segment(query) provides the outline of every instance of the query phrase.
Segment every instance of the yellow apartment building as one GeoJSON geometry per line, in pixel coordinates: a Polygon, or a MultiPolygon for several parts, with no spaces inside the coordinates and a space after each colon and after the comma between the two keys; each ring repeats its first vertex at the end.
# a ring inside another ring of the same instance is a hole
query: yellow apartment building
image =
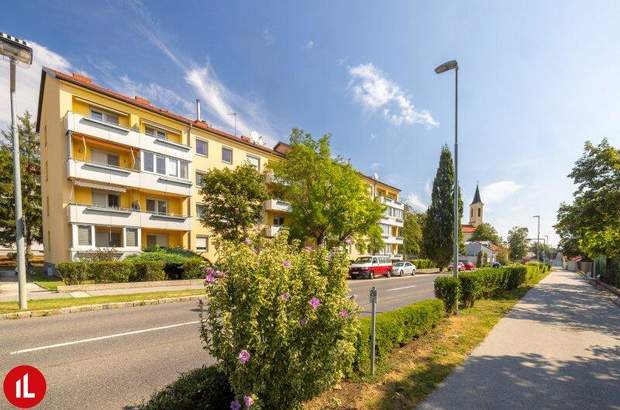
{"type": "MultiPolygon", "coordinates": [[[[261,173],[269,161],[285,159],[288,145],[280,143],[272,149],[214,128],[198,118],[190,119],[154,106],[146,98],[126,96],[97,85],[89,78],[76,73],[70,75],[44,67],[42,73],[38,106],[37,127],[41,141],[44,259],[50,268],[63,261],[74,260],[100,249],[111,249],[121,257],[155,245],[190,249],[213,260],[215,252],[208,230],[200,224],[198,216],[201,212],[200,184],[202,175],[211,168],[234,167],[243,163],[253,164],[261,173]]],[[[385,253],[398,254],[402,224],[402,205],[398,200],[399,190],[366,176],[373,197],[379,197],[388,208],[381,222],[386,246],[385,253]]],[[[271,199],[264,203],[264,221],[260,228],[265,236],[274,237],[284,224],[291,207],[283,201],[271,199]]]]}

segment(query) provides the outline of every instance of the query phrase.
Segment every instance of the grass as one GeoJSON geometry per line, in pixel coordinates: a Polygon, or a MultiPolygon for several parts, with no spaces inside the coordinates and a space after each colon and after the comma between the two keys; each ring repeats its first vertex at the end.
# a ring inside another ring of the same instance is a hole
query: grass
{"type": "MultiPolygon", "coordinates": [[[[204,290],[200,289],[191,289],[187,290],[151,292],[121,295],[99,296],[80,298],[62,298],[54,299],[32,300],[28,300],[28,310],[33,311],[55,309],[74,306],[120,302],[125,302],[154,299],[161,299],[165,298],[198,295],[204,294],[204,290]]],[[[0,302],[0,314],[7,313],[14,313],[19,311],[18,302],[0,302]]]]}
{"type": "Polygon", "coordinates": [[[411,409],[421,402],[456,367],[461,364],[476,346],[483,341],[492,328],[518,301],[528,290],[545,277],[547,273],[537,275],[531,282],[513,291],[507,292],[492,299],[480,300],[471,308],[460,310],[459,316],[450,316],[429,333],[393,352],[380,369],[380,374],[373,378],[362,380],[344,381],[338,387],[305,404],[307,410],[330,409],[411,409]]]}
{"type": "MultiPolygon", "coordinates": [[[[31,272],[27,276],[27,280],[34,283],[43,288],[50,291],[57,291],[57,287],[64,284],[62,280],[58,277],[50,277],[45,274],[43,266],[39,265],[33,265],[31,272]]],[[[2,270],[15,270],[15,265],[13,261],[13,264],[3,265],[1,267],[2,270]]]]}

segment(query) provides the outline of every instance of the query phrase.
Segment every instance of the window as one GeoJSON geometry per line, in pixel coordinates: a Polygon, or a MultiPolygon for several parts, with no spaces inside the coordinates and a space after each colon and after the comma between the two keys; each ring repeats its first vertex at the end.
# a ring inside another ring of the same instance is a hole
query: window
{"type": "Polygon", "coordinates": [[[50,209],[49,196],[46,196],[46,213],[48,217],[50,214],[50,209]]]}
{"type": "Polygon", "coordinates": [[[382,235],[385,236],[389,236],[390,234],[390,226],[385,224],[380,224],[380,225],[382,231],[382,235]]]}
{"type": "Polygon", "coordinates": [[[168,157],[168,175],[178,177],[179,172],[178,167],[178,160],[173,158],[168,157]]]}
{"type": "Polygon", "coordinates": [[[208,237],[204,236],[200,237],[197,237],[196,240],[196,249],[199,251],[208,251],[208,237]]]}
{"type": "Polygon", "coordinates": [[[478,208],[478,217],[481,217],[481,208],[478,208]]]}
{"type": "Polygon", "coordinates": [[[108,194],[108,207],[113,208],[119,208],[120,206],[120,196],[116,194],[108,194]]]}
{"type": "Polygon", "coordinates": [[[252,166],[256,168],[256,170],[260,171],[260,158],[255,156],[247,155],[247,162],[252,166]]]}
{"type": "Polygon", "coordinates": [[[156,172],[159,174],[165,175],[166,173],[166,159],[164,156],[156,155],[156,172]]]}
{"type": "Polygon", "coordinates": [[[110,193],[103,191],[96,190],[92,190],[92,201],[93,205],[97,207],[108,208],[120,208],[120,196],[117,194],[110,193]]]}
{"type": "Polygon", "coordinates": [[[147,237],[147,246],[150,247],[156,247],[154,246],[163,247],[168,247],[168,236],[165,234],[148,234],[147,237]]]}
{"type": "Polygon", "coordinates": [[[92,162],[97,163],[110,165],[115,166],[119,166],[120,163],[118,154],[106,152],[100,150],[92,149],[91,158],[92,162]]]}
{"type": "Polygon", "coordinates": [[[135,247],[138,246],[138,229],[134,228],[126,228],[125,233],[126,231],[125,240],[125,246],[131,246],[135,247]]]}
{"type": "Polygon", "coordinates": [[[205,174],[197,172],[196,173],[196,184],[197,186],[202,187],[204,183],[203,178],[205,175],[205,174]]]}
{"type": "MultiPolygon", "coordinates": [[[[83,246],[90,246],[92,242],[91,239],[91,226],[89,225],[78,225],[77,229],[78,235],[78,245],[83,246]]],[[[48,241],[49,243],[49,239],[48,237],[48,241]]]]}
{"type": "Polygon", "coordinates": [[[163,139],[167,139],[167,136],[165,131],[148,126],[146,127],[145,128],[145,134],[151,136],[155,138],[163,139]]]}
{"type": "Polygon", "coordinates": [[[118,115],[107,112],[106,112],[102,110],[91,108],[91,118],[96,120],[105,122],[117,125],[119,124],[119,119],[118,115]]]}
{"type": "Polygon", "coordinates": [[[203,204],[196,204],[196,215],[197,217],[201,217],[205,214],[206,210],[206,206],[203,204]]]}
{"type": "Polygon", "coordinates": [[[188,179],[188,162],[186,161],[181,160],[180,163],[180,178],[184,179],[188,179]]]}
{"type": "Polygon", "coordinates": [[[47,182],[48,178],[48,162],[46,159],[45,164],[45,179],[47,182]]]}
{"type": "Polygon", "coordinates": [[[148,152],[144,152],[143,155],[144,171],[153,172],[154,170],[154,157],[153,153],[148,152]]]}
{"type": "Polygon", "coordinates": [[[196,153],[201,155],[208,156],[208,142],[203,140],[197,139],[196,140],[196,153]]]}
{"type": "Polygon", "coordinates": [[[167,201],[163,200],[151,199],[147,199],[146,202],[146,208],[147,212],[149,212],[159,214],[167,214],[167,201]]]}
{"type": "Polygon", "coordinates": [[[222,150],[222,161],[226,163],[232,164],[233,160],[233,153],[232,149],[223,147],[222,150]]]}
{"type": "Polygon", "coordinates": [[[122,232],[121,228],[103,228],[95,227],[95,245],[98,247],[122,247],[122,232]]]}
{"type": "Polygon", "coordinates": [[[282,216],[274,216],[273,221],[273,225],[276,226],[280,226],[284,225],[284,217],[282,216]]]}
{"type": "Polygon", "coordinates": [[[474,213],[473,209],[470,209],[470,218],[473,218],[474,214],[474,213]]]}

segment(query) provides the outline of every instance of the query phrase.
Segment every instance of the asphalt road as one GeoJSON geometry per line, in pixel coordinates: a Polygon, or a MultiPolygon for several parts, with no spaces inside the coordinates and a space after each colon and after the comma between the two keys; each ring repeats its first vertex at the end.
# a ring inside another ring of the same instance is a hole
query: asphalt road
{"type": "MultiPolygon", "coordinates": [[[[177,378],[178,374],[213,361],[202,348],[199,336],[198,311],[196,302],[188,302],[72,314],[48,317],[0,321],[0,374],[2,378],[12,368],[21,364],[28,364],[39,368],[47,379],[48,391],[40,409],[118,409],[146,400],[154,392],[177,378]]],[[[351,292],[366,313],[369,309],[368,294],[372,286],[377,287],[379,298],[378,312],[385,311],[421,300],[433,297],[433,281],[437,274],[398,278],[349,281],[351,292]]],[[[12,408],[2,394],[0,409],[12,408]]]]}

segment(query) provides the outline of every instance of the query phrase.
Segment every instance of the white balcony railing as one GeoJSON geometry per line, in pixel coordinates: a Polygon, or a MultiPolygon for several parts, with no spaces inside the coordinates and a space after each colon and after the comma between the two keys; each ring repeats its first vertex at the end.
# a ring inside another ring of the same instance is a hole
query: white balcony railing
{"type": "Polygon", "coordinates": [[[388,216],[384,215],[381,219],[379,223],[391,226],[401,227],[401,229],[404,225],[404,223],[402,219],[388,216]]]}
{"type": "Polygon", "coordinates": [[[70,204],[67,208],[69,222],[82,224],[127,227],[189,231],[191,228],[191,218],[187,216],[181,216],[151,213],[128,209],[100,207],[90,205],[70,204]]]}
{"type": "Polygon", "coordinates": [[[285,212],[290,213],[292,209],[290,204],[284,201],[276,199],[271,199],[264,202],[264,209],[268,211],[274,211],[285,212]]]}
{"type": "Polygon", "coordinates": [[[403,243],[403,238],[401,237],[393,236],[389,235],[391,236],[383,236],[383,240],[385,244],[395,244],[402,245],[403,243]]]}
{"type": "Polygon", "coordinates": [[[390,197],[381,196],[380,198],[380,202],[391,207],[396,208],[394,209],[404,210],[404,204],[400,201],[389,198],[390,197]]]}
{"type": "Polygon", "coordinates": [[[264,233],[263,231],[264,236],[271,238],[271,237],[275,237],[281,230],[282,226],[277,226],[269,225],[264,228],[264,233]]]}
{"type": "Polygon", "coordinates": [[[158,191],[176,195],[187,196],[191,195],[192,182],[189,180],[181,179],[127,168],[123,168],[104,164],[74,160],[75,159],[67,159],[67,178],[87,180],[133,188],[140,188],[158,191]]]}
{"type": "Polygon", "coordinates": [[[141,133],[135,130],[93,119],[87,116],[75,113],[69,111],[65,116],[65,127],[66,131],[71,131],[114,143],[137,148],[141,150],[145,150],[192,162],[192,150],[189,146],[158,138],[155,138],[141,133]]]}

